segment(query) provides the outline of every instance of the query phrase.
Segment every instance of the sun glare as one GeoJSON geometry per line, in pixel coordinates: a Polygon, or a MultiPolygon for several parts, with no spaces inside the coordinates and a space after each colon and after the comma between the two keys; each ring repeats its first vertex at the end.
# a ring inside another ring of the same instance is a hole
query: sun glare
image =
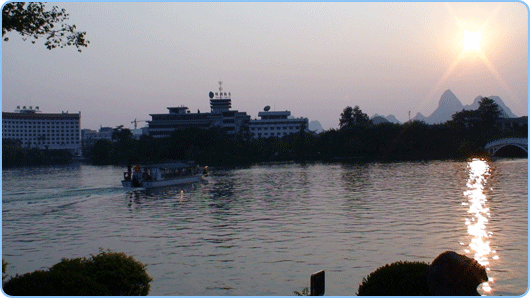
{"type": "Polygon", "coordinates": [[[459,44],[457,47],[460,51],[453,61],[448,67],[440,79],[431,90],[427,97],[429,99],[432,97],[453,73],[462,60],[480,58],[490,72],[498,81],[506,92],[513,97],[513,93],[509,85],[504,80],[493,64],[488,58],[486,54],[485,48],[489,42],[489,33],[483,41],[482,36],[482,30],[485,30],[496,15],[503,7],[503,3],[501,3],[493,10],[488,18],[481,24],[474,24],[470,22],[461,21],[456,15],[455,11],[448,2],[444,4],[454,18],[459,29],[455,42],[459,44]],[[462,31],[464,31],[464,36],[463,40],[464,46],[460,47],[460,40],[462,31]],[[466,28],[474,31],[465,30],[464,28],[466,28]]]}
{"type": "Polygon", "coordinates": [[[472,32],[466,30],[464,33],[464,50],[468,51],[473,50],[477,51],[480,49],[481,35],[482,34],[480,30],[472,32]]]}

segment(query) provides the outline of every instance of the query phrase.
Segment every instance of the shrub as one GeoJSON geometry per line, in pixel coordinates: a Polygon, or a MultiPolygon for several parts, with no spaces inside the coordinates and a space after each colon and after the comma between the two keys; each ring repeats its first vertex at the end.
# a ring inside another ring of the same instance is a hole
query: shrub
{"type": "Polygon", "coordinates": [[[427,283],[427,276],[426,274],[429,264],[422,262],[403,262],[399,261],[394,263],[383,266],[368,275],[359,286],[357,296],[409,296],[430,295],[427,283]]]}
{"type": "Polygon", "coordinates": [[[3,258],[2,261],[2,283],[7,276],[6,273],[6,268],[8,264],[3,258]]]}
{"type": "Polygon", "coordinates": [[[11,295],[35,296],[35,295],[58,296],[88,295],[93,296],[111,295],[116,296],[132,296],[147,295],[150,288],[149,284],[152,279],[145,270],[146,265],[123,253],[102,251],[97,255],[92,255],[90,259],[85,258],[65,259],[51,267],[48,271],[37,271],[14,277],[5,283],[3,287],[5,293],[11,295]]]}
{"type": "Polygon", "coordinates": [[[9,280],[3,285],[3,289],[5,293],[9,295],[24,296],[40,295],[45,296],[54,296],[53,286],[54,288],[54,283],[51,276],[48,271],[38,270],[33,272],[15,276],[9,280]]]}

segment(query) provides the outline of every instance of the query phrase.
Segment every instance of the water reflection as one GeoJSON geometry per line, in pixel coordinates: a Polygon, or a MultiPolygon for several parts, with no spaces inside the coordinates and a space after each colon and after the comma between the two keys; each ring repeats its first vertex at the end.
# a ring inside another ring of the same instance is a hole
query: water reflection
{"type": "MultiPolygon", "coordinates": [[[[469,177],[466,184],[467,189],[464,193],[468,200],[464,205],[469,205],[468,213],[470,217],[466,218],[465,223],[467,227],[468,234],[472,237],[468,246],[465,250],[466,253],[473,253],[475,258],[481,265],[485,266],[488,273],[490,275],[490,258],[495,261],[499,258],[494,250],[491,249],[489,240],[492,234],[487,228],[490,215],[489,203],[484,190],[491,172],[490,167],[486,161],[481,159],[474,159],[468,162],[469,177]]],[[[482,289],[486,294],[492,291],[491,285],[493,278],[489,276],[489,281],[482,284],[482,289]]]]}
{"type": "Polygon", "coordinates": [[[138,207],[144,204],[148,203],[152,203],[156,201],[162,201],[168,199],[172,201],[176,200],[177,202],[182,203],[185,201],[185,194],[186,194],[197,189],[199,183],[191,183],[187,184],[181,184],[177,186],[171,186],[161,187],[149,189],[133,189],[127,191],[128,195],[128,206],[130,209],[134,206],[138,207]]]}

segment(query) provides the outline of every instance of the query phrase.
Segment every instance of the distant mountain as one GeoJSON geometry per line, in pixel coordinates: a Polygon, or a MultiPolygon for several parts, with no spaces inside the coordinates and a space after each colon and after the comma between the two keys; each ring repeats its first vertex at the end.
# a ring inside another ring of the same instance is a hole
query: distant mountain
{"type": "Polygon", "coordinates": [[[442,95],[439,101],[438,108],[429,116],[424,121],[429,124],[434,124],[443,123],[451,119],[452,115],[456,113],[461,111],[464,107],[460,101],[453,93],[451,90],[446,90],[442,95]]]}
{"type": "MultiPolygon", "coordinates": [[[[386,120],[387,120],[387,122],[395,123],[396,124],[400,124],[400,122],[394,115],[382,116],[384,115],[375,114],[370,118],[372,121],[373,124],[374,122],[374,118],[380,117],[386,120]]],[[[381,120],[375,120],[379,122],[381,120]]]]}
{"type": "MultiPolygon", "coordinates": [[[[508,108],[499,96],[489,96],[487,97],[495,101],[504,112],[505,113],[505,117],[512,118],[516,118],[519,117],[512,113],[512,112],[509,107],[508,108]]],[[[479,95],[479,96],[475,98],[472,104],[464,106],[464,109],[469,110],[474,110],[478,109],[479,106],[479,102],[483,97],[479,95]]]]}
{"type": "Polygon", "coordinates": [[[370,119],[372,123],[372,124],[377,125],[383,123],[389,123],[390,121],[385,118],[386,117],[380,116],[376,114],[378,116],[375,116],[370,119]]]}
{"type": "Polygon", "coordinates": [[[411,117],[411,121],[424,121],[425,123],[426,117],[424,115],[419,112],[412,118],[411,117]]]}
{"type": "Polygon", "coordinates": [[[388,121],[392,123],[398,124],[402,123],[393,115],[389,115],[385,117],[388,121]]]}
{"type": "Polygon", "coordinates": [[[314,121],[310,121],[308,125],[308,129],[317,133],[324,131],[324,130],[320,122],[316,120],[312,120],[314,121]]]}
{"type": "MultiPolygon", "coordinates": [[[[419,113],[413,118],[410,120],[416,120],[423,121],[428,124],[435,124],[444,123],[452,119],[452,115],[463,110],[463,109],[470,110],[476,110],[479,106],[479,101],[484,97],[480,96],[476,97],[471,105],[463,106],[459,99],[455,96],[451,90],[446,90],[442,95],[439,101],[438,107],[430,116],[426,117],[419,113]]],[[[506,117],[515,118],[518,117],[512,113],[510,109],[506,106],[500,97],[496,96],[490,96],[487,98],[493,99],[505,113],[506,117]]]]}

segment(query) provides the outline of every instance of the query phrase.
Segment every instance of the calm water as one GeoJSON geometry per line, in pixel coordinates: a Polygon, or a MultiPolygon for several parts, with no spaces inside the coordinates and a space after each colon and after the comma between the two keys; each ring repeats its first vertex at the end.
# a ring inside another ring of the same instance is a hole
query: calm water
{"type": "Polygon", "coordinates": [[[63,258],[85,257],[99,252],[99,248],[121,251],[148,265],[146,270],[153,278],[150,295],[291,295],[309,285],[311,274],[322,269],[326,270],[326,295],[354,295],[362,278],[384,264],[401,260],[430,262],[443,251],[452,250],[481,260],[493,281],[481,287],[480,292],[489,295],[521,295],[526,292],[528,279],[528,160],[512,160],[456,162],[339,164],[270,164],[238,169],[212,171],[208,183],[162,189],[128,191],[121,188],[120,182],[124,169],[115,167],[73,166],[68,167],[2,170],[2,256],[9,264],[6,272],[11,275],[49,268],[63,258]]]}

